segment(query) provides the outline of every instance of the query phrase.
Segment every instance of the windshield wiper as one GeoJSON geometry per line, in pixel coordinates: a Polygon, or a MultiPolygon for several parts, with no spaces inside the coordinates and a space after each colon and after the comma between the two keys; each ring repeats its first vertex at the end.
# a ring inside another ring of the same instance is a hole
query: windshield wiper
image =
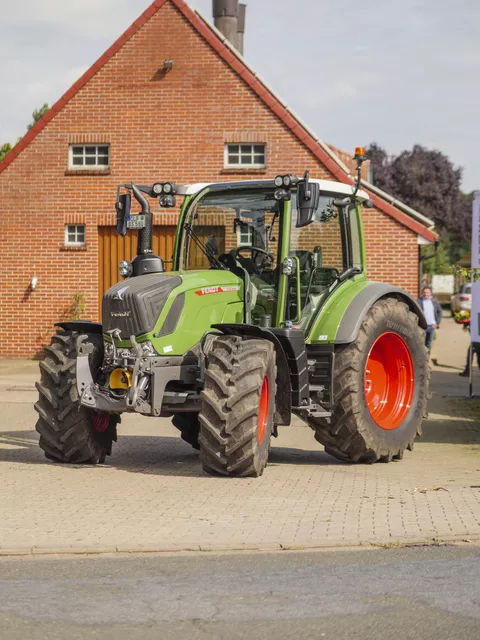
{"type": "Polygon", "coordinates": [[[186,223],[184,226],[185,232],[194,242],[200,249],[205,255],[209,261],[211,265],[219,269],[228,270],[226,266],[219,261],[215,256],[212,250],[200,240],[198,236],[194,232],[191,224],[186,223]]]}

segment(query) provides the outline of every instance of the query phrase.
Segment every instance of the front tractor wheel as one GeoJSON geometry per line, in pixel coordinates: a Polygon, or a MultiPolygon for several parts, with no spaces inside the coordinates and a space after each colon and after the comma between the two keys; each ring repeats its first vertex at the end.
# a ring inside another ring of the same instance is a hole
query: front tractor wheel
{"type": "Polygon", "coordinates": [[[406,304],[394,298],[386,298],[375,303],[366,315],[355,341],[336,350],[334,373],[334,407],[330,420],[313,420],[310,424],[315,430],[315,438],[324,445],[327,453],[344,461],[364,463],[401,459],[406,448],[412,449],[415,437],[421,434],[421,423],[426,412],[429,378],[428,357],[424,344],[424,331],[419,327],[417,316],[409,310],[406,304]]]}
{"type": "Polygon", "coordinates": [[[267,462],[273,425],[276,388],[276,375],[275,352],[273,344],[261,339],[252,339],[235,336],[219,336],[212,339],[206,360],[205,379],[200,416],[200,456],[205,472],[240,477],[262,475],[267,462]]]}
{"type": "MultiPolygon", "coordinates": [[[[40,363],[41,377],[40,382],[36,385],[39,392],[39,400],[34,406],[39,415],[36,428],[40,436],[39,444],[48,459],[63,463],[85,463],[92,464],[103,463],[107,455],[111,455],[112,443],[116,438],[116,425],[119,421],[119,416],[106,413],[99,413],[80,405],[76,382],[76,343],[79,333],[61,330],[52,338],[50,346],[45,347],[45,358],[40,363]]],[[[103,341],[101,336],[89,335],[88,339],[95,347],[89,362],[92,372],[96,372],[103,362],[103,341]]]]}

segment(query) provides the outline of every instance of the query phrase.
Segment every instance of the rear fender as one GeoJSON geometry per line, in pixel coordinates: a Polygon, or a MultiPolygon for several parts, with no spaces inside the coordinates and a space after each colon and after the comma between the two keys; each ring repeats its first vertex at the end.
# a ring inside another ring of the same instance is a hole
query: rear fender
{"type": "Polygon", "coordinates": [[[359,291],[351,301],[346,308],[337,330],[335,340],[335,344],[347,344],[352,342],[356,339],[361,325],[365,316],[374,303],[383,298],[392,297],[402,301],[407,304],[409,308],[418,318],[420,327],[424,330],[427,326],[422,310],[417,303],[408,293],[401,289],[384,283],[369,283],[366,287],[359,291]]]}
{"type": "Polygon", "coordinates": [[[234,335],[245,336],[263,339],[272,342],[275,348],[277,371],[277,377],[276,381],[277,385],[274,420],[276,424],[289,426],[291,421],[292,397],[292,392],[289,368],[287,358],[279,340],[272,332],[265,328],[253,325],[245,324],[216,324],[211,327],[226,335],[234,335]]]}

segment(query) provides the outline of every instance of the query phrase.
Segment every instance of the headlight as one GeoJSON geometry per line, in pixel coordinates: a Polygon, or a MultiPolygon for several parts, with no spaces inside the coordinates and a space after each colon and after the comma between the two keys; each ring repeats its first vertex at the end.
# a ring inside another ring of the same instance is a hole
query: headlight
{"type": "Polygon", "coordinates": [[[121,277],[128,277],[132,275],[133,271],[133,267],[131,263],[125,260],[122,260],[119,264],[119,273],[121,277]]]}
{"type": "Polygon", "coordinates": [[[275,186],[279,187],[283,186],[283,176],[279,175],[280,176],[276,176],[275,181],[274,179],[275,186]]]}
{"type": "Polygon", "coordinates": [[[104,353],[105,357],[113,357],[114,353],[114,351],[113,344],[109,342],[104,342],[104,353]]]}
{"type": "Polygon", "coordinates": [[[168,194],[172,192],[172,184],[167,182],[163,186],[163,192],[166,194],[168,194]]]}
{"type": "Polygon", "coordinates": [[[162,193],[163,186],[162,183],[154,183],[152,187],[154,194],[159,195],[162,193]]]}
{"type": "Polygon", "coordinates": [[[154,356],[158,355],[151,342],[152,341],[146,341],[142,343],[141,342],[141,346],[143,353],[144,356],[154,356]]]}
{"type": "Polygon", "coordinates": [[[292,182],[291,179],[289,175],[285,175],[284,177],[283,175],[283,185],[288,188],[289,187],[290,187],[292,182]]]}

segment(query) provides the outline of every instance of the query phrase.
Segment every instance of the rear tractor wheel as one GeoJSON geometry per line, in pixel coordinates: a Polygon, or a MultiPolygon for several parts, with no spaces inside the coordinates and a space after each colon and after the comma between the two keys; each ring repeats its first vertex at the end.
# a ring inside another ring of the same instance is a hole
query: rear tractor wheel
{"type": "Polygon", "coordinates": [[[197,450],[200,448],[199,441],[199,434],[200,426],[197,412],[187,412],[183,413],[179,413],[174,415],[172,419],[172,424],[180,431],[180,435],[183,440],[197,450]]]}
{"type": "MultiPolygon", "coordinates": [[[[39,392],[39,400],[34,406],[39,415],[36,428],[40,436],[39,444],[48,459],[63,463],[85,463],[92,464],[103,463],[107,455],[111,454],[112,442],[117,440],[116,426],[120,419],[118,415],[97,412],[80,405],[76,382],[76,343],[79,333],[61,330],[52,338],[50,346],[45,347],[45,359],[40,362],[41,380],[36,385],[39,392]]],[[[98,371],[103,359],[103,341],[100,335],[89,335],[88,340],[96,346],[89,361],[93,376],[98,371]]]]}
{"type": "Polygon", "coordinates": [[[353,343],[340,347],[335,353],[334,382],[334,406],[330,421],[323,419],[313,420],[309,423],[315,430],[315,438],[325,446],[326,452],[343,461],[362,463],[385,462],[402,458],[405,448],[412,449],[415,437],[421,434],[421,425],[426,412],[429,381],[428,357],[425,346],[424,331],[419,327],[417,316],[409,310],[406,304],[394,298],[386,298],[375,303],[365,316],[356,339],[353,343]]]}
{"type": "Polygon", "coordinates": [[[237,336],[219,336],[212,339],[206,358],[205,381],[200,415],[200,458],[207,473],[241,477],[262,475],[267,462],[273,425],[276,388],[276,375],[275,352],[273,344],[265,340],[244,338],[237,336]]]}

